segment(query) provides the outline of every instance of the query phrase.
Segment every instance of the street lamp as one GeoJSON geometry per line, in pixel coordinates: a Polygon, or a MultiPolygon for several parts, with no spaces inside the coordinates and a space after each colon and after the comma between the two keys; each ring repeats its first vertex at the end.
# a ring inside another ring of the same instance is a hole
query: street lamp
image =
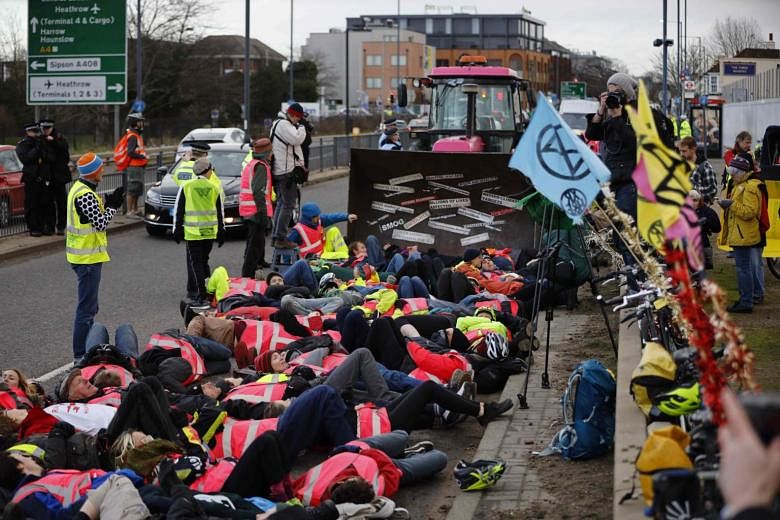
{"type": "Polygon", "coordinates": [[[400,0],[397,0],[397,4],[396,35],[397,39],[396,52],[396,103],[398,100],[398,93],[400,90],[400,0]]]}
{"type": "Polygon", "coordinates": [[[136,45],[136,100],[138,101],[142,100],[142,56],[141,33],[141,0],[137,0],[137,9],[136,16],[137,20],[136,29],[137,40],[136,45]]]}
{"type": "Polygon", "coordinates": [[[244,69],[243,88],[244,108],[243,112],[244,120],[244,129],[246,137],[249,138],[250,132],[250,96],[249,92],[250,72],[249,54],[250,46],[250,0],[246,0],[245,5],[245,34],[244,57],[244,69]]]}
{"type": "Polygon", "coordinates": [[[293,73],[293,10],[294,0],[290,0],[290,53],[289,76],[289,99],[292,101],[294,98],[293,73]]]}

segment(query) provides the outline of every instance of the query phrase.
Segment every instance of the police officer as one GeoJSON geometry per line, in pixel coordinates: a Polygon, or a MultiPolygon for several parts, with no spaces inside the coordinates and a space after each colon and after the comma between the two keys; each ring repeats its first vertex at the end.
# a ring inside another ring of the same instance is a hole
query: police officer
{"type": "Polygon", "coordinates": [[[64,235],[66,224],[67,209],[66,204],[67,195],[66,186],[71,180],[69,148],[67,140],[56,130],[53,119],[44,119],[39,122],[42,132],[41,139],[50,161],[51,179],[50,190],[53,203],[49,208],[55,212],[51,214],[47,214],[46,219],[56,231],[56,235],[64,235]]]}
{"type": "Polygon", "coordinates": [[[195,142],[191,145],[188,155],[190,157],[185,156],[177,165],[171,174],[173,181],[180,187],[186,182],[193,179],[195,177],[193,173],[193,166],[198,159],[207,156],[210,149],[210,146],[206,143],[195,142]]]}
{"type": "Polygon", "coordinates": [[[39,123],[33,122],[24,126],[26,135],[16,146],[16,152],[23,165],[23,174],[21,179],[24,185],[25,220],[31,236],[36,237],[53,234],[53,229],[46,223],[46,214],[51,204],[51,171],[47,152],[43,144],[39,123]]]}
{"type": "Polygon", "coordinates": [[[223,209],[220,190],[210,179],[214,172],[208,158],[199,158],[193,166],[194,179],[185,183],[180,187],[175,204],[173,238],[178,243],[185,239],[187,254],[187,294],[195,306],[209,306],[205,279],[210,276],[209,257],[214,241],[221,247],[224,242],[224,228],[223,209]]]}
{"type": "Polygon", "coordinates": [[[272,198],[272,181],[271,170],[267,157],[272,148],[271,140],[267,138],[261,138],[253,141],[252,160],[248,162],[242,171],[239,198],[239,212],[243,219],[247,228],[247,238],[241,277],[254,277],[258,267],[266,268],[271,266],[264,260],[265,246],[266,217],[271,218],[273,214],[272,198]]]}
{"type": "Polygon", "coordinates": [[[79,361],[85,353],[85,344],[88,333],[94,322],[94,318],[98,311],[98,295],[102,268],[102,264],[110,260],[107,250],[107,242],[106,228],[124,201],[124,188],[120,186],[107,196],[105,205],[96,192],[97,185],[101,181],[104,170],[103,161],[91,151],[79,158],[77,164],[79,179],[72,184],[67,200],[66,257],[77,276],[78,284],[78,293],[76,314],[74,319],[73,346],[74,361],[79,361]]]}

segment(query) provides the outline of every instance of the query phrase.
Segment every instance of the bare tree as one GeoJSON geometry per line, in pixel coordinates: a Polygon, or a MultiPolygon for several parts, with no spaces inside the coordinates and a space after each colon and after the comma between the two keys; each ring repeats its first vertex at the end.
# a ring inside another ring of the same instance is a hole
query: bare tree
{"type": "MultiPolygon", "coordinates": [[[[143,38],[184,43],[190,43],[199,39],[209,26],[203,23],[211,9],[208,0],[141,0],[141,30],[143,38]]],[[[131,0],[128,3],[128,36],[132,38],[137,37],[136,31],[137,17],[137,1],[131,0]]]]}
{"type": "Polygon", "coordinates": [[[732,57],[744,49],[754,47],[761,42],[761,28],[759,23],[755,18],[749,17],[743,17],[737,18],[727,17],[725,20],[717,19],[707,39],[707,43],[711,55],[716,56],[721,56],[732,57]]]}
{"type": "Polygon", "coordinates": [[[0,61],[16,62],[24,60],[27,55],[25,42],[23,40],[22,24],[17,14],[13,13],[6,13],[0,21],[0,61]]]}
{"type": "Polygon", "coordinates": [[[318,87],[324,88],[324,97],[336,97],[337,93],[333,90],[338,79],[336,74],[332,65],[321,51],[315,51],[302,56],[302,59],[308,60],[314,62],[317,67],[317,81],[318,87]]]}
{"type": "MultiPolygon", "coordinates": [[[[708,55],[705,48],[697,45],[688,47],[681,55],[681,62],[678,69],[677,53],[670,52],[667,60],[668,68],[668,81],[670,96],[679,96],[683,89],[681,74],[686,67],[690,73],[690,78],[695,81],[700,81],[709,68],[712,56],[708,55]]],[[[651,73],[656,76],[661,77],[663,68],[662,53],[659,51],[651,57],[651,73]]]]}

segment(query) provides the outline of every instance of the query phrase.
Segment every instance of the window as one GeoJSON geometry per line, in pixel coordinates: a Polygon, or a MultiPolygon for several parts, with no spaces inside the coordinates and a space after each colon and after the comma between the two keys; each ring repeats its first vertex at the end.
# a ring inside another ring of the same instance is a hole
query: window
{"type": "Polygon", "coordinates": [[[476,35],[480,34],[480,20],[476,17],[472,19],[472,34],[476,35]]]}
{"type": "MultiPolygon", "coordinates": [[[[512,102],[512,94],[510,88],[504,85],[481,85],[480,90],[476,97],[476,127],[478,131],[502,130],[506,131],[514,130],[514,121],[515,117],[512,102]]],[[[440,84],[433,88],[431,106],[431,121],[433,128],[445,130],[450,129],[463,130],[466,121],[467,97],[462,91],[462,87],[445,84],[440,84]]]]}
{"type": "Polygon", "coordinates": [[[446,24],[446,19],[434,19],[433,22],[433,34],[445,34],[446,24]]]}
{"type": "MultiPolygon", "coordinates": [[[[398,84],[398,78],[396,77],[392,77],[390,81],[390,87],[394,89],[397,88],[398,84]]],[[[400,81],[403,83],[403,80],[400,81]]]]}
{"type": "Polygon", "coordinates": [[[448,67],[449,65],[449,60],[447,59],[438,59],[437,58],[435,67],[448,67]]]}
{"type": "Polygon", "coordinates": [[[522,71],[522,57],[518,54],[512,54],[509,59],[509,68],[510,68],[516,71],[522,71]]]}
{"type": "Polygon", "coordinates": [[[406,59],[406,55],[401,55],[400,58],[400,64],[399,61],[399,56],[397,55],[392,55],[391,58],[391,66],[406,66],[407,62],[406,59]]]}
{"type": "Polygon", "coordinates": [[[381,66],[382,64],[382,56],[380,55],[367,55],[366,58],[366,66],[381,66]]]}
{"type": "Polygon", "coordinates": [[[708,76],[709,80],[709,88],[708,90],[710,94],[715,94],[720,93],[719,82],[719,76],[716,74],[712,74],[708,76]]]}
{"type": "Polygon", "coordinates": [[[458,35],[462,35],[471,34],[472,24],[477,19],[461,18],[454,18],[452,21],[452,29],[454,34],[458,35]]]}
{"type": "Polygon", "coordinates": [[[427,29],[427,19],[417,18],[412,18],[408,20],[408,28],[409,30],[421,33],[428,33],[426,29],[427,29]]]}
{"type": "Polygon", "coordinates": [[[452,34],[452,20],[451,18],[447,18],[446,20],[445,18],[445,33],[448,34],[452,34]]]}
{"type": "Polygon", "coordinates": [[[507,32],[507,27],[506,20],[501,18],[485,18],[483,25],[484,33],[487,35],[505,35],[507,32]]]}
{"type": "Polygon", "coordinates": [[[366,80],[366,88],[373,89],[378,88],[382,88],[382,78],[380,77],[367,77],[366,80]]]}

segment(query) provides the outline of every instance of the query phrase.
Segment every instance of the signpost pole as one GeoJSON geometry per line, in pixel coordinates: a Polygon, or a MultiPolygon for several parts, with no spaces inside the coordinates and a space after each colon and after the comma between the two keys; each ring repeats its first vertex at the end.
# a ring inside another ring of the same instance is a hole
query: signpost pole
{"type": "Polygon", "coordinates": [[[120,137],[120,110],[119,105],[114,105],[114,137],[113,142],[115,143],[119,141],[120,137]]]}
{"type": "Polygon", "coordinates": [[[136,100],[142,100],[142,57],[141,12],[141,0],[137,0],[137,6],[136,19],[137,17],[136,34],[137,39],[136,42],[136,100]]]}

